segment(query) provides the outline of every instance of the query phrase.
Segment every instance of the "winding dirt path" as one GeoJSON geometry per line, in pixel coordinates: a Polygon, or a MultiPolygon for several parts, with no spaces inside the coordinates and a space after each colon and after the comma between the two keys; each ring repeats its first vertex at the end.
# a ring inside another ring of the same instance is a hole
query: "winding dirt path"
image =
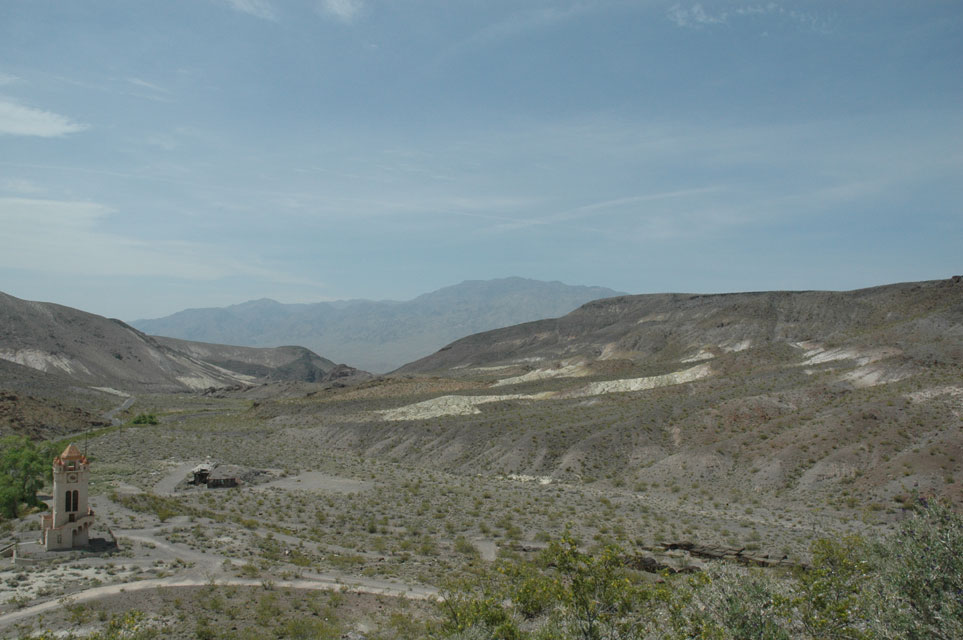
{"type": "Polygon", "coordinates": [[[418,600],[439,599],[438,589],[426,586],[399,584],[364,578],[349,578],[327,574],[318,574],[309,578],[275,581],[239,578],[210,579],[202,577],[190,578],[175,576],[95,587],[57,598],[0,616],[0,631],[24,620],[62,606],[65,602],[74,603],[89,602],[112,595],[161,588],[195,587],[207,585],[261,587],[269,584],[274,588],[287,588],[305,590],[341,590],[353,593],[379,595],[418,600]]]}
{"type": "Polygon", "coordinates": [[[135,396],[129,396],[119,405],[104,414],[104,418],[111,421],[112,426],[118,426],[123,422],[114,416],[118,413],[124,411],[129,408],[135,403],[135,396]]]}
{"type": "MultiPolygon", "coordinates": [[[[269,577],[254,579],[237,577],[225,570],[226,557],[213,551],[193,549],[181,544],[165,540],[163,527],[148,528],[113,528],[113,532],[119,540],[137,543],[150,550],[138,560],[139,564],[163,558],[185,561],[189,564],[178,570],[176,574],[161,578],[150,578],[93,587],[52,597],[42,602],[0,615],[0,635],[16,624],[61,607],[68,603],[85,603],[118,594],[161,588],[188,588],[214,584],[226,586],[287,588],[305,590],[343,590],[354,593],[390,596],[415,600],[440,599],[439,589],[427,585],[409,584],[359,576],[333,573],[307,572],[297,579],[279,580],[269,577]]],[[[321,474],[306,474],[295,478],[285,479],[279,484],[284,488],[310,489],[335,483],[337,490],[351,492],[365,490],[370,484],[362,481],[334,478],[321,474]]],[[[172,467],[153,487],[154,494],[171,495],[177,485],[198,462],[189,460],[172,467]]],[[[288,544],[303,543],[301,539],[292,536],[274,534],[288,544]]]]}
{"type": "MultiPolygon", "coordinates": [[[[160,531],[144,529],[117,529],[113,531],[119,539],[150,545],[162,555],[179,558],[194,564],[176,575],[94,587],[56,597],[19,610],[0,615],[0,631],[10,628],[14,624],[62,606],[67,602],[74,603],[88,602],[113,595],[160,588],[194,587],[207,585],[256,587],[267,586],[305,590],[343,590],[354,593],[390,596],[416,600],[439,599],[439,590],[432,586],[399,583],[358,576],[351,576],[329,573],[311,573],[297,580],[275,580],[269,577],[258,579],[240,578],[224,574],[223,566],[225,557],[215,553],[194,550],[169,542],[162,537],[160,531]]],[[[179,468],[167,476],[166,481],[179,472],[179,468]]]]}
{"type": "Polygon", "coordinates": [[[188,461],[177,466],[170,471],[159,481],[153,486],[153,493],[164,496],[173,494],[176,486],[187,476],[189,472],[200,463],[197,461],[188,461]]]}

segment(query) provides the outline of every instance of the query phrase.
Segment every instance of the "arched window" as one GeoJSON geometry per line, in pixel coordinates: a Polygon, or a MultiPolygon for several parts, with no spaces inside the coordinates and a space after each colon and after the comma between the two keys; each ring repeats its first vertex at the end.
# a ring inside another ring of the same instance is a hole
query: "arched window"
{"type": "Polygon", "coordinates": [[[69,489],[65,494],[65,511],[69,512],[73,510],[71,507],[72,503],[72,493],[69,489]]]}
{"type": "Polygon", "coordinates": [[[72,510],[76,512],[79,508],[79,494],[78,490],[73,490],[72,494],[73,496],[72,510]]]}

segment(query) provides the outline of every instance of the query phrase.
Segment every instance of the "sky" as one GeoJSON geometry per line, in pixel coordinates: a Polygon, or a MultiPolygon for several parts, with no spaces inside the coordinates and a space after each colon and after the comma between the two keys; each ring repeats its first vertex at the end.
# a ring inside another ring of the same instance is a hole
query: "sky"
{"type": "Polygon", "coordinates": [[[632,293],[823,289],[841,290],[963,274],[963,3],[946,0],[668,2],[641,0],[168,0],[160,1],[4,0],[0,2],[0,291],[25,299],[54,302],[129,321],[266,297],[289,303],[359,298],[402,300],[465,280],[515,276],[607,287],[632,293]]]}

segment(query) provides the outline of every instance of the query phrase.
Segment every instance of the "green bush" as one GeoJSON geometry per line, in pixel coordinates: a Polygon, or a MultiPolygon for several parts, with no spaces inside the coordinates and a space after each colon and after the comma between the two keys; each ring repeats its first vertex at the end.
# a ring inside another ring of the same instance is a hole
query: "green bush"
{"type": "Polygon", "coordinates": [[[481,556],[475,546],[464,535],[459,535],[454,540],[453,544],[455,552],[465,556],[470,559],[476,559],[481,556]]]}
{"type": "Polygon", "coordinates": [[[780,570],[754,569],[718,564],[692,577],[664,576],[663,584],[651,584],[626,568],[622,550],[611,544],[586,554],[567,536],[551,543],[537,562],[507,561],[467,582],[451,586],[444,594],[443,619],[433,636],[450,639],[485,638],[509,640],[586,640],[652,638],[681,640],[685,638],[783,640],[799,638],[854,640],[910,638],[963,639],[963,518],[943,502],[919,502],[913,516],[905,520],[893,536],[870,543],[856,537],[817,541],[812,546],[812,566],[789,573],[780,570]]]}
{"type": "Polygon", "coordinates": [[[928,501],[919,505],[912,517],[906,520],[892,537],[872,546],[870,560],[879,574],[873,584],[872,612],[885,632],[882,637],[917,639],[940,639],[963,638],[963,518],[946,504],[938,501],[928,501]]]}
{"type": "Polygon", "coordinates": [[[19,515],[21,503],[33,506],[40,504],[36,497],[36,493],[42,486],[45,473],[49,467],[49,459],[45,462],[46,452],[39,446],[24,436],[7,436],[0,439],[0,518],[15,518],[19,515]]]}
{"type": "Polygon", "coordinates": [[[837,638],[858,640],[871,637],[865,609],[866,596],[873,576],[873,568],[868,559],[867,548],[863,540],[855,535],[837,540],[822,539],[815,542],[812,547],[813,560],[811,569],[799,572],[797,579],[797,596],[792,604],[809,636],[815,638],[837,638]]]}
{"type": "Polygon", "coordinates": [[[642,637],[638,634],[649,625],[648,607],[641,606],[655,598],[656,592],[624,565],[620,548],[608,545],[591,554],[580,551],[572,538],[566,535],[550,544],[535,563],[514,559],[499,562],[492,573],[483,573],[475,580],[451,586],[444,592],[442,637],[453,638],[483,637],[501,640],[519,640],[531,638],[579,638],[583,640],[642,637]]]}
{"type": "Polygon", "coordinates": [[[676,586],[671,593],[668,616],[672,633],[667,633],[668,637],[683,638],[710,638],[719,640],[749,638],[761,640],[787,640],[794,637],[790,631],[791,623],[787,616],[786,606],[789,600],[784,584],[761,571],[746,572],[738,568],[722,566],[710,568],[706,573],[694,576],[676,586]]]}

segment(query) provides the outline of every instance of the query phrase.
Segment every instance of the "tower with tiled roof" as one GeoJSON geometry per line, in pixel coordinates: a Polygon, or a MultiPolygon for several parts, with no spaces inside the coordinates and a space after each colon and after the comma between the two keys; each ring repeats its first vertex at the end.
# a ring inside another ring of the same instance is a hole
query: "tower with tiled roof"
{"type": "Polygon", "coordinates": [[[66,448],[53,462],[53,488],[52,513],[42,515],[42,542],[47,550],[67,549],[86,546],[89,541],[89,529],[95,516],[88,504],[89,462],[74,444],[69,444],[66,448]]]}

